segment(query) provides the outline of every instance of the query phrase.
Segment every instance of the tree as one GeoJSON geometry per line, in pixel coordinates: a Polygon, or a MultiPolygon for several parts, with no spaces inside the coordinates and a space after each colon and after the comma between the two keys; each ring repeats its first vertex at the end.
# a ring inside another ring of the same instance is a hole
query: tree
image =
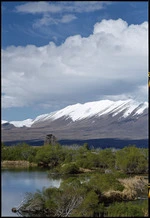
{"type": "Polygon", "coordinates": [[[88,144],[89,143],[84,143],[83,146],[85,149],[86,150],[90,150],[90,148],[88,144]]]}

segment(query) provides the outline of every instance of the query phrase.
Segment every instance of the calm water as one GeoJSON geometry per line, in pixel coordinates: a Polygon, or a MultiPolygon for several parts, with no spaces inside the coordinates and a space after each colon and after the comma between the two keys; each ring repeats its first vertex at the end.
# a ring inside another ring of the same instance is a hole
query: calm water
{"type": "Polygon", "coordinates": [[[17,207],[21,204],[20,203],[24,198],[26,192],[35,192],[38,188],[38,190],[42,190],[43,187],[59,187],[61,182],[61,178],[56,180],[49,177],[47,171],[45,170],[36,170],[38,169],[30,170],[25,170],[7,169],[3,169],[1,172],[1,182],[2,180],[1,189],[2,192],[1,197],[1,216],[4,217],[6,216],[13,217],[17,216],[17,214],[11,212],[12,207],[17,207]]]}

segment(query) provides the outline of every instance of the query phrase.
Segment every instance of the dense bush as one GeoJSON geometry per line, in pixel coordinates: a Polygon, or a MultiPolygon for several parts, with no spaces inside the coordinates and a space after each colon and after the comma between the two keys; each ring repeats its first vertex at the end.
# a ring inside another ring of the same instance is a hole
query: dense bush
{"type": "Polygon", "coordinates": [[[107,216],[110,217],[142,217],[147,216],[148,206],[148,202],[145,200],[142,205],[141,202],[137,203],[139,202],[134,203],[136,202],[127,202],[115,203],[109,206],[107,210],[107,216]]]}
{"type": "Polygon", "coordinates": [[[125,147],[116,152],[116,168],[121,170],[125,172],[126,173],[130,174],[134,174],[147,173],[148,171],[148,154],[147,149],[138,148],[134,146],[128,146],[130,147],[125,147]]]}
{"type": "Polygon", "coordinates": [[[18,144],[14,146],[7,146],[3,145],[1,151],[1,156],[2,160],[27,160],[31,162],[34,162],[35,160],[36,153],[38,149],[38,148],[33,147],[28,145],[29,144],[23,143],[22,144],[18,144]]]}
{"type": "Polygon", "coordinates": [[[49,165],[51,167],[55,167],[65,160],[65,154],[64,154],[62,146],[61,146],[58,144],[54,146],[52,145],[45,145],[41,147],[40,148],[37,152],[35,158],[36,162],[39,164],[48,166],[49,165]]]}
{"type": "Polygon", "coordinates": [[[88,183],[90,187],[94,188],[94,190],[100,190],[98,191],[103,192],[109,190],[117,190],[122,191],[124,187],[121,184],[118,180],[119,179],[115,176],[117,175],[109,174],[103,174],[95,173],[95,175],[94,173],[88,183]]]}

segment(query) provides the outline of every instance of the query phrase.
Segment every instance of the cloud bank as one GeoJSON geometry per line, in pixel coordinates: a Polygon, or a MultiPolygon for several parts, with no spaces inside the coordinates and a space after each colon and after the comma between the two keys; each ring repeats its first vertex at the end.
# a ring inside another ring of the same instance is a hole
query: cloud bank
{"type": "Polygon", "coordinates": [[[104,20],[94,25],[93,33],[86,38],[79,35],[69,36],[62,45],[57,46],[52,41],[47,45],[41,47],[37,47],[33,45],[28,45],[24,47],[20,46],[10,46],[2,51],[2,108],[30,106],[34,105],[46,107],[50,107],[56,105],[70,104],[78,102],[83,102],[109,98],[117,99],[130,97],[142,100],[147,100],[148,87],[147,83],[148,73],[148,23],[146,22],[139,25],[129,25],[121,19],[116,20],[104,20]]]}

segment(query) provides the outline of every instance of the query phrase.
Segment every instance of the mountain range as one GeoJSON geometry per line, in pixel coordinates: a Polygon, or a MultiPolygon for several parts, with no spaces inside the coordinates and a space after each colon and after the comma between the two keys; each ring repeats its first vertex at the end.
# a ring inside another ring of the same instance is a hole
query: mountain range
{"type": "Polygon", "coordinates": [[[148,140],[148,102],[144,102],[140,103],[132,99],[127,100],[121,100],[117,101],[105,100],[83,103],[85,104],[80,104],[70,105],[60,110],[46,114],[42,114],[34,119],[28,119],[21,121],[10,121],[10,122],[2,120],[2,141],[7,143],[11,143],[23,141],[35,142],[44,141],[47,134],[54,134],[59,141],[74,140],[79,140],[83,141],[90,140],[111,139],[128,140],[148,140]]]}

